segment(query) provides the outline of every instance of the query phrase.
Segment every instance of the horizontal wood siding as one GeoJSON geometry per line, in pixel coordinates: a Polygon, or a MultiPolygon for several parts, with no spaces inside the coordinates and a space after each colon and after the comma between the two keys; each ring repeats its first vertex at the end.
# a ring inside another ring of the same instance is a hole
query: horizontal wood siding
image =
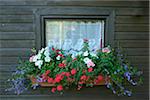
{"type": "Polygon", "coordinates": [[[3,100],[54,100],[52,99],[58,100],[62,99],[63,100],[92,100],[90,99],[99,100],[148,100],[149,70],[149,18],[148,11],[149,7],[148,5],[148,1],[100,1],[94,0],[88,1],[62,0],[36,0],[38,1],[32,0],[0,0],[0,99],[3,100]],[[130,63],[135,66],[142,70],[144,74],[144,85],[140,86],[133,90],[134,94],[133,97],[118,97],[114,95],[108,90],[104,86],[100,86],[92,88],[85,88],[81,91],[77,91],[72,89],[66,91],[64,95],[54,94],[50,93],[49,89],[42,88],[40,89],[27,91],[23,94],[19,96],[15,95],[10,92],[5,92],[5,90],[8,86],[6,81],[11,75],[11,74],[15,69],[18,64],[19,57],[26,61],[29,57],[31,52],[30,49],[35,47],[36,43],[35,18],[35,14],[38,9],[45,8],[49,8],[50,6],[53,10],[57,10],[62,7],[75,12],[75,10],[67,8],[72,7],[78,9],[78,7],[84,8],[97,7],[95,8],[114,10],[115,12],[115,23],[114,28],[115,32],[114,36],[115,46],[116,48],[118,44],[123,48],[127,58],[128,58],[130,63]]]}

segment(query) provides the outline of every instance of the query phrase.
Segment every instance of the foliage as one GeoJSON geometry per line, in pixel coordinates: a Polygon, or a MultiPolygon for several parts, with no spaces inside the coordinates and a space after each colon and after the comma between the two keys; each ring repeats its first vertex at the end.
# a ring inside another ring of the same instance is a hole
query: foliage
{"type": "Polygon", "coordinates": [[[75,56],[72,56],[75,54],[66,52],[66,51],[51,47],[42,48],[38,53],[31,56],[29,60],[30,61],[25,61],[20,63],[20,66],[17,67],[17,71],[13,74],[13,78],[9,80],[12,82],[12,88],[8,90],[13,90],[16,92],[15,93],[19,94],[25,90],[30,86],[31,86],[35,89],[39,84],[41,82],[46,82],[50,84],[54,84],[54,85],[51,89],[52,92],[63,92],[64,88],[68,88],[72,86],[76,86],[79,91],[84,85],[89,86],[93,86],[100,83],[100,82],[105,80],[106,82],[105,84],[107,88],[109,88],[114,94],[121,95],[126,95],[131,96],[132,91],[127,89],[126,84],[129,83],[134,86],[139,84],[142,83],[141,72],[136,69],[136,68],[131,66],[123,56],[123,55],[120,49],[114,49],[110,48],[110,46],[94,51],[90,51],[88,47],[88,40],[84,39],[84,43],[83,47],[81,51],[76,52],[75,56]],[[34,84],[29,80],[29,76],[34,76],[36,79],[36,83],[34,84]]]}

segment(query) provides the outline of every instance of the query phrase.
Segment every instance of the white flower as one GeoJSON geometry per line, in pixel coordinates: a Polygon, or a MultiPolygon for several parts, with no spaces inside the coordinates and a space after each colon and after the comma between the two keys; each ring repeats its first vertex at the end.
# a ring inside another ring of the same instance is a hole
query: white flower
{"type": "Polygon", "coordinates": [[[60,60],[61,56],[58,55],[56,58],[58,60],[60,60]]]}
{"type": "Polygon", "coordinates": [[[42,48],[39,52],[39,53],[43,53],[44,52],[44,48],[42,48]]]}
{"type": "Polygon", "coordinates": [[[38,67],[40,70],[43,63],[43,61],[41,60],[39,60],[35,62],[35,66],[39,66],[38,67]]]}
{"type": "Polygon", "coordinates": [[[49,50],[49,47],[45,47],[45,50],[49,50]]]}
{"type": "Polygon", "coordinates": [[[88,51],[85,51],[83,54],[83,56],[88,56],[89,55],[88,51]]]}
{"type": "Polygon", "coordinates": [[[45,56],[49,56],[50,54],[48,50],[45,50],[44,54],[45,56]]]}
{"type": "Polygon", "coordinates": [[[45,57],[45,62],[50,62],[51,58],[48,56],[45,57]]]}
{"type": "Polygon", "coordinates": [[[91,52],[90,55],[94,57],[98,57],[97,56],[95,53],[91,52]]]}
{"type": "Polygon", "coordinates": [[[36,62],[38,58],[36,54],[33,58],[33,62],[36,62]]]}
{"type": "Polygon", "coordinates": [[[89,61],[92,61],[87,57],[85,58],[84,59],[83,61],[87,64],[89,61]]]}
{"type": "Polygon", "coordinates": [[[41,53],[37,54],[37,59],[41,59],[41,54],[39,54],[41,53]]]}

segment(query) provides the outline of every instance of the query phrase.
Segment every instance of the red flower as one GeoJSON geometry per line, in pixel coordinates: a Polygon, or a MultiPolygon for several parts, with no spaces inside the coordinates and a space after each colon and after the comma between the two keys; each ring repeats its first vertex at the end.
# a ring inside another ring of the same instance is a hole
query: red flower
{"type": "Polygon", "coordinates": [[[54,50],[56,49],[52,47],[53,52],[54,50]]]}
{"type": "Polygon", "coordinates": [[[83,84],[84,82],[83,81],[79,81],[78,84],[83,84]]]}
{"type": "Polygon", "coordinates": [[[98,78],[99,81],[102,81],[103,80],[103,76],[101,75],[99,75],[98,78]]]}
{"type": "Polygon", "coordinates": [[[63,90],[63,86],[62,85],[58,85],[57,88],[58,91],[62,91],[63,90]]]}
{"type": "Polygon", "coordinates": [[[76,72],[76,69],[72,69],[71,72],[72,75],[76,74],[77,70],[76,72]]]}
{"type": "Polygon", "coordinates": [[[80,79],[82,80],[86,80],[87,76],[86,75],[82,75],[80,79]]]}
{"type": "Polygon", "coordinates": [[[45,73],[47,76],[50,72],[50,70],[47,70],[45,73]]]}
{"type": "Polygon", "coordinates": [[[62,72],[61,75],[65,75],[66,73],[67,72],[62,72]]]}
{"type": "Polygon", "coordinates": [[[59,48],[58,50],[57,48],[56,53],[60,52],[59,48]]]}
{"type": "Polygon", "coordinates": [[[61,63],[58,65],[60,68],[64,68],[66,65],[67,64],[61,63]]]}
{"type": "Polygon", "coordinates": [[[74,62],[74,61],[78,59],[76,58],[75,57],[72,61],[74,62]]]}
{"type": "Polygon", "coordinates": [[[91,66],[89,69],[88,67],[88,72],[92,72],[93,70],[93,68],[91,66]]]}
{"type": "Polygon", "coordinates": [[[56,90],[56,88],[52,88],[51,91],[53,94],[56,90]]]}
{"type": "Polygon", "coordinates": [[[62,76],[61,75],[57,75],[54,81],[58,83],[62,80],[62,76]]]}
{"type": "Polygon", "coordinates": [[[59,54],[57,55],[63,58],[65,56],[63,54],[59,54]]]}
{"type": "Polygon", "coordinates": [[[54,80],[52,80],[54,79],[49,77],[47,81],[49,82],[47,83],[53,83],[54,80]]]}
{"type": "Polygon", "coordinates": [[[71,75],[69,74],[71,73],[67,72],[64,74],[68,77],[71,75]]]}

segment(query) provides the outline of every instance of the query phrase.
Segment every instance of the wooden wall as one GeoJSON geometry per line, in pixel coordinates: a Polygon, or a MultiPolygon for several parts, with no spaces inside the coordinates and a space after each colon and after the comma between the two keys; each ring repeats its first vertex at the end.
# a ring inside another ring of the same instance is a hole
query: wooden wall
{"type": "Polygon", "coordinates": [[[102,99],[103,100],[123,100],[127,99],[134,100],[148,100],[149,78],[149,63],[148,59],[149,55],[149,28],[148,30],[149,23],[148,8],[149,10],[148,1],[98,1],[94,0],[88,1],[58,0],[53,0],[49,1],[47,0],[36,0],[38,1],[30,0],[0,0],[0,99],[5,100],[27,100],[25,99],[32,100],[61,100],[59,99],[68,100],[89,100],[93,99],[98,100],[102,99]],[[45,91],[41,90],[32,90],[21,95],[15,95],[12,93],[8,93],[4,91],[6,87],[7,89],[6,81],[14,70],[18,62],[18,57],[22,57],[24,59],[29,59],[30,48],[35,47],[35,35],[36,37],[35,27],[36,25],[34,23],[35,19],[34,15],[36,10],[40,8],[57,7],[71,7],[69,6],[80,7],[96,7],[115,10],[115,42],[119,41],[121,45],[124,49],[130,62],[135,65],[140,69],[144,71],[144,84],[141,86],[134,89],[135,94],[131,97],[118,97],[114,95],[108,90],[103,86],[92,88],[85,88],[81,91],[67,90],[64,95],[55,94],[51,94],[48,89],[45,91]]]}

